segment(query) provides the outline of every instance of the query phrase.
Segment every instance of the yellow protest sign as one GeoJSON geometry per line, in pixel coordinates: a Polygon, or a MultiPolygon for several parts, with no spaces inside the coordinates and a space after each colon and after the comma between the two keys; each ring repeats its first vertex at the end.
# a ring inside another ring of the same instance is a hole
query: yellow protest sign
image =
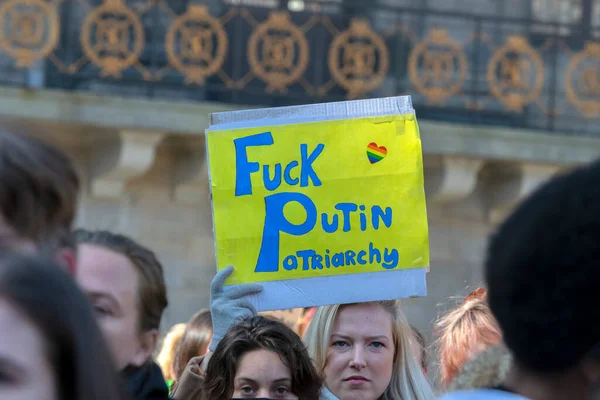
{"type": "Polygon", "coordinates": [[[427,267],[429,263],[428,233],[424,189],[421,141],[414,112],[398,115],[380,116],[207,131],[207,146],[213,206],[213,216],[218,270],[232,264],[236,269],[226,284],[296,280],[310,278],[394,271],[427,267]]]}

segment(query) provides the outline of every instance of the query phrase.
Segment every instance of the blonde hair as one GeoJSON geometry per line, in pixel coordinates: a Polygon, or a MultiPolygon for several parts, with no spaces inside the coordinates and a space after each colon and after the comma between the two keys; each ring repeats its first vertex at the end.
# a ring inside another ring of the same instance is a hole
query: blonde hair
{"type": "MultiPolygon", "coordinates": [[[[392,376],[387,388],[379,400],[396,400],[400,399],[423,400],[435,399],[434,394],[422,370],[413,357],[410,348],[410,341],[412,337],[411,329],[400,309],[398,301],[382,301],[373,303],[379,305],[390,314],[392,322],[392,332],[395,351],[392,376]]],[[[323,373],[326,362],[326,357],[332,330],[337,314],[341,308],[362,303],[343,305],[331,305],[318,308],[305,334],[305,340],[309,353],[319,372],[323,373]]]]}
{"type": "Polygon", "coordinates": [[[186,323],[180,323],[175,325],[170,329],[165,337],[161,347],[161,349],[156,359],[157,364],[159,365],[162,371],[164,378],[166,381],[175,379],[173,367],[175,354],[178,344],[182,337],[186,327],[186,323]]]}
{"type": "Polygon", "coordinates": [[[488,305],[486,293],[482,288],[474,292],[459,306],[447,313],[436,322],[435,327],[438,337],[437,344],[440,363],[440,372],[442,384],[447,387],[461,370],[466,361],[480,350],[478,346],[485,347],[498,344],[502,337],[499,326],[488,305]]]}

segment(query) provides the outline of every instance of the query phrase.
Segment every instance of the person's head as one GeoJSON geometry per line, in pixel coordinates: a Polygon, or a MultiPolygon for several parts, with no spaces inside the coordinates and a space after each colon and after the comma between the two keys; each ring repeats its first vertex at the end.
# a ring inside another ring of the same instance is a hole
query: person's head
{"type": "Polygon", "coordinates": [[[150,360],[157,343],[158,330],[163,312],[168,304],[162,266],[153,252],[125,236],[105,231],[88,231],[79,229],[74,233],[78,248],[78,266],[76,276],[77,282],[88,295],[95,311],[101,328],[111,346],[119,368],[123,370],[126,366],[139,367],[150,360]]]}
{"type": "Polygon", "coordinates": [[[466,361],[479,352],[489,346],[499,344],[502,338],[500,329],[487,303],[485,289],[478,289],[473,292],[459,305],[438,319],[435,325],[440,366],[440,378],[443,385],[448,386],[456,376],[466,361]]]}
{"type": "Polygon", "coordinates": [[[420,365],[425,375],[427,375],[428,371],[427,356],[427,352],[426,343],[424,338],[420,331],[415,327],[411,325],[411,330],[413,334],[413,337],[410,344],[413,355],[418,364],[420,365]]]}
{"type": "Polygon", "coordinates": [[[37,399],[50,400],[88,400],[123,399],[116,369],[102,335],[97,326],[88,300],[68,275],[52,262],[23,255],[1,254],[0,262],[0,399],[21,400],[37,399]]]}
{"type": "Polygon", "coordinates": [[[38,252],[55,259],[72,273],[75,267],[75,254],[70,232],[75,217],[80,183],[73,164],[67,156],[57,149],[33,137],[0,131],[0,249],[28,253],[38,252]]]}
{"type": "Polygon", "coordinates": [[[600,262],[600,169],[598,162],[553,179],[540,187],[510,215],[491,238],[485,262],[485,276],[488,287],[488,302],[503,332],[504,341],[513,354],[515,363],[520,369],[554,381],[557,376],[564,376],[580,369],[583,360],[600,339],[600,289],[600,275],[597,270],[600,262]]]}
{"type": "Polygon", "coordinates": [[[234,398],[256,398],[318,400],[322,382],[308,355],[307,351],[300,337],[284,324],[261,316],[257,316],[233,326],[218,344],[207,366],[205,382],[205,399],[222,400],[234,398]]]}
{"type": "Polygon", "coordinates": [[[310,356],[314,361],[318,371],[324,374],[326,386],[334,395],[345,400],[361,399],[363,400],[412,398],[425,399],[433,398],[433,393],[420,367],[416,362],[410,348],[412,332],[396,301],[377,302],[342,305],[332,305],[318,308],[305,335],[310,356]]]}
{"type": "Polygon", "coordinates": [[[160,367],[164,377],[167,381],[176,379],[175,373],[173,368],[174,364],[176,350],[186,328],[186,324],[180,323],[171,327],[171,328],[165,336],[162,343],[159,354],[155,360],[160,367]]]}
{"type": "Polygon", "coordinates": [[[201,310],[192,316],[187,324],[182,337],[176,349],[173,366],[174,376],[176,381],[180,378],[186,367],[189,360],[195,357],[204,355],[208,352],[208,348],[212,339],[213,330],[212,329],[212,320],[210,310],[201,310]]]}

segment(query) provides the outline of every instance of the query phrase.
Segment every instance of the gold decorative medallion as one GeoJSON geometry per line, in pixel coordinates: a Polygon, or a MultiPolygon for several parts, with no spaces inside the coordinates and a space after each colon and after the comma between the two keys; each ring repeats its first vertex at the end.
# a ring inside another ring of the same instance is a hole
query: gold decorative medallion
{"type": "Polygon", "coordinates": [[[425,96],[431,103],[440,103],[459,92],[466,78],[468,67],[466,55],[460,45],[449,37],[448,32],[442,29],[433,29],[427,39],[417,45],[410,54],[408,66],[410,80],[417,90],[425,96]]]}
{"type": "Polygon", "coordinates": [[[267,84],[267,92],[278,91],[285,91],[288,86],[300,79],[308,66],[309,58],[309,47],[303,31],[292,22],[287,12],[271,12],[267,20],[256,28],[249,39],[248,48],[248,59],[252,72],[267,84]]]}
{"type": "Polygon", "coordinates": [[[18,67],[29,67],[35,62],[49,55],[57,45],[59,37],[59,19],[54,6],[43,0],[9,0],[4,2],[0,8],[0,48],[14,59],[18,67]]]}
{"type": "Polygon", "coordinates": [[[508,108],[522,113],[523,107],[537,100],[541,93],[544,81],[544,73],[543,62],[537,51],[531,47],[525,38],[521,36],[509,36],[505,45],[500,48],[492,55],[487,68],[487,79],[491,89],[491,93],[497,98],[508,108]]]}
{"type": "Polygon", "coordinates": [[[335,82],[347,90],[349,97],[356,97],[380,86],[387,73],[389,66],[389,53],[384,41],[380,35],[373,31],[367,20],[352,19],[348,29],[335,37],[330,47],[328,61],[330,71],[335,82]]]}
{"type": "Polygon", "coordinates": [[[139,17],[131,10],[122,4],[122,0],[105,0],[103,4],[92,11],[84,21],[81,31],[81,42],[84,53],[88,59],[101,68],[102,76],[111,75],[118,78],[122,70],[131,67],[137,63],[144,47],[144,31],[139,17]]]}
{"type": "Polygon", "coordinates": [[[186,13],[178,17],[172,24],[167,33],[165,45],[169,60],[173,67],[186,76],[186,83],[195,83],[202,85],[207,77],[217,73],[221,67],[226,57],[228,44],[227,36],[219,20],[209,14],[206,6],[200,5],[190,5],[186,13]]]}
{"type": "Polygon", "coordinates": [[[600,116],[600,42],[587,42],[584,50],[574,55],[569,62],[565,76],[565,87],[568,100],[586,117],[593,118],[600,116]]]}

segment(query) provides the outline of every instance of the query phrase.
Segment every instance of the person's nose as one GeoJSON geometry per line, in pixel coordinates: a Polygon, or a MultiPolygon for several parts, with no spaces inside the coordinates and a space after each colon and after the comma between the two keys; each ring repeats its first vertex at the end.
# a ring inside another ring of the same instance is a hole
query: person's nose
{"type": "Polygon", "coordinates": [[[350,362],[350,366],[351,368],[360,369],[364,368],[367,364],[363,346],[355,346],[353,350],[352,358],[350,362]]]}
{"type": "Polygon", "coordinates": [[[257,398],[261,398],[266,399],[271,398],[271,393],[270,393],[268,388],[260,388],[257,392],[257,398]]]}

